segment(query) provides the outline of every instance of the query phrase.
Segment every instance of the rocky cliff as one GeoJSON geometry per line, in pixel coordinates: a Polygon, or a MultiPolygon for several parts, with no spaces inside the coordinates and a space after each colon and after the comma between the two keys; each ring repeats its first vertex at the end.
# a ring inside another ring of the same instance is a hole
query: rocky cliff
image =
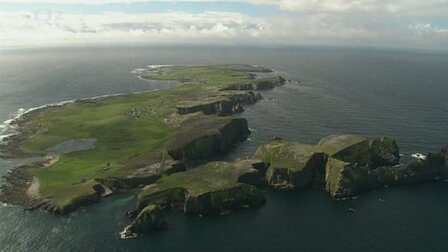
{"type": "Polygon", "coordinates": [[[132,223],[127,229],[129,231],[133,233],[143,233],[157,230],[162,229],[166,227],[166,223],[164,218],[163,213],[159,206],[155,205],[149,205],[142,209],[132,223]]]}
{"type": "Polygon", "coordinates": [[[157,205],[164,209],[180,210],[187,214],[225,214],[236,209],[258,206],[264,203],[265,199],[259,190],[253,185],[262,183],[266,168],[260,160],[242,160],[231,162],[211,162],[191,170],[185,172],[177,173],[162,178],[154,184],[147,187],[142,190],[138,197],[137,209],[140,211],[149,205],[157,205]]]}
{"type": "Polygon", "coordinates": [[[326,156],[319,148],[315,146],[289,142],[285,141],[271,141],[271,142],[259,148],[253,156],[262,160],[269,165],[266,174],[266,180],[269,185],[275,188],[280,189],[302,188],[310,186],[317,187],[321,187],[324,183],[324,171],[326,156]]]}
{"type": "Polygon", "coordinates": [[[393,185],[412,183],[448,177],[447,159],[448,155],[445,149],[437,153],[429,153],[425,160],[416,160],[406,165],[399,165],[400,156],[398,146],[395,140],[385,137],[370,140],[366,137],[353,135],[333,135],[320,140],[317,145],[307,145],[284,141],[272,141],[260,147],[255,153],[255,157],[261,159],[269,165],[266,175],[267,183],[274,188],[283,189],[324,186],[331,196],[335,198],[346,198],[374,188],[393,185]]]}
{"type": "Polygon", "coordinates": [[[201,116],[185,121],[182,126],[182,131],[167,146],[168,154],[175,160],[197,160],[207,158],[225,153],[233,147],[235,143],[245,140],[250,133],[246,119],[238,118],[233,118],[210,116],[201,116]]]}

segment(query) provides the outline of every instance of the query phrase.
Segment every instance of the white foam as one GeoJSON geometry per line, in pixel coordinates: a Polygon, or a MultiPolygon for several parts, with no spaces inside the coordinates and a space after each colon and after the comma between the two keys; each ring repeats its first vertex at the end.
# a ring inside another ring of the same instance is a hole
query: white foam
{"type": "MultiPolygon", "coordinates": [[[[113,97],[117,96],[126,95],[140,94],[150,92],[158,91],[161,89],[154,89],[150,90],[130,93],[121,93],[102,95],[91,97],[90,98],[74,99],[52,103],[27,109],[23,108],[19,108],[16,113],[12,114],[10,119],[7,120],[0,124],[0,143],[7,137],[17,134],[16,130],[17,126],[16,124],[19,119],[23,116],[31,112],[49,107],[62,106],[69,103],[73,103],[77,101],[87,101],[102,98],[113,97]]],[[[173,66],[174,65],[148,65],[147,67],[151,69],[157,69],[157,68],[173,66]]],[[[132,71],[144,71],[148,69],[142,68],[138,68],[132,71]]]]}
{"type": "Polygon", "coordinates": [[[160,68],[174,66],[172,65],[147,65],[148,68],[152,69],[156,69],[160,68]]]}
{"type": "Polygon", "coordinates": [[[4,135],[0,135],[0,142],[4,141],[2,140],[10,136],[15,135],[13,134],[6,134],[4,135]]]}
{"type": "Polygon", "coordinates": [[[126,227],[125,227],[123,231],[121,232],[120,233],[120,238],[123,239],[129,239],[138,237],[137,233],[133,233],[130,235],[126,235],[126,233],[131,226],[130,225],[126,227]]]}
{"type": "Polygon", "coordinates": [[[23,108],[19,108],[17,112],[11,115],[12,118],[5,121],[0,125],[0,145],[4,138],[15,135],[19,132],[16,131],[17,126],[16,124],[19,119],[23,116],[34,111],[50,107],[62,106],[70,103],[74,103],[78,101],[88,101],[103,98],[114,97],[124,95],[131,95],[140,94],[157,91],[161,89],[153,89],[151,90],[143,91],[128,93],[121,93],[102,95],[92,97],[88,98],[74,99],[63,101],[48,104],[27,109],[23,108]],[[8,134],[3,134],[6,132],[8,134]]]}
{"type": "Polygon", "coordinates": [[[131,73],[135,74],[139,74],[145,71],[146,70],[148,69],[142,68],[138,68],[131,71],[131,73]]]}
{"type": "Polygon", "coordinates": [[[425,160],[427,157],[424,155],[420,153],[417,153],[410,155],[414,158],[421,160],[425,160]]]}

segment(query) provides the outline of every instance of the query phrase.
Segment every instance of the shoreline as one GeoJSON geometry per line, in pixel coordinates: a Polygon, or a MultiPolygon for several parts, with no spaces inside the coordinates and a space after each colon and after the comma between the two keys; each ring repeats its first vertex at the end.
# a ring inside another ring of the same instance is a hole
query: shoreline
{"type": "MultiPolygon", "coordinates": [[[[135,92],[130,92],[118,93],[99,95],[91,97],[72,99],[60,101],[51,102],[43,105],[32,107],[27,109],[23,108],[19,108],[16,112],[11,114],[12,117],[0,123],[0,129],[4,129],[0,131],[0,146],[4,144],[5,140],[9,137],[16,135],[18,132],[14,131],[17,129],[17,123],[25,116],[30,113],[43,109],[55,107],[59,107],[63,106],[67,104],[80,102],[93,101],[97,99],[130,95],[135,95],[162,90],[163,89],[158,88],[135,92]],[[9,131],[13,131],[11,133],[5,134],[4,133],[9,131]]],[[[130,72],[134,74],[138,74],[137,77],[138,78],[145,81],[152,81],[149,79],[140,78],[142,77],[136,70],[146,71],[149,69],[153,70],[165,67],[175,66],[173,65],[147,65],[146,68],[136,68],[130,72]]],[[[178,81],[173,82],[179,82],[180,85],[183,84],[178,81]]]]}
{"type": "MultiPolygon", "coordinates": [[[[0,123],[0,129],[4,128],[0,132],[0,159],[2,151],[1,146],[7,144],[9,138],[14,136],[18,134],[17,130],[20,126],[17,125],[23,118],[29,114],[34,112],[38,112],[43,109],[51,108],[55,108],[64,106],[68,104],[79,103],[85,102],[94,101],[98,99],[104,99],[122,96],[135,95],[158,91],[168,89],[173,87],[169,87],[167,88],[157,88],[148,90],[133,92],[116,93],[112,94],[97,95],[97,96],[57,101],[38,106],[33,107],[25,109],[26,108],[21,108],[17,109],[17,112],[11,114],[12,117],[0,123]],[[3,133],[10,131],[10,133],[6,134],[3,133]],[[22,110],[24,112],[18,112],[22,110]]],[[[165,65],[146,65],[145,68],[137,68],[131,71],[131,73],[136,74],[138,79],[149,82],[151,81],[176,82],[179,86],[184,84],[181,80],[158,80],[146,78],[143,78],[142,72],[150,70],[153,71],[162,68],[168,67],[185,66],[189,67],[194,66],[207,66],[205,65],[197,65],[193,64],[189,65],[165,65]]],[[[274,75],[280,73],[274,69],[268,69],[271,71],[270,74],[274,75]]],[[[258,67],[260,66],[254,65],[250,65],[253,67],[258,67]]]]}
{"type": "MultiPolygon", "coordinates": [[[[178,99],[183,104],[173,108],[176,115],[173,122],[177,129],[188,120],[190,124],[196,120],[203,121],[202,125],[213,125],[213,127],[224,127],[226,134],[235,134],[237,130],[243,130],[239,134],[247,134],[245,130],[237,129],[244,126],[243,119],[233,119],[239,121],[232,121],[232,126],[225,124],[221,126],[216,119],[220,118],[224,119],[235,113],[240,113],[244,111],[239,104],[251,104],[257,102],[262,96],[256,96],[251,90],[271,89],[284,84],[285,80],[279,76],[273,74],[273,78],[267,78],[259,80],[252,79],[245,75],[246,69],[265,71],[271,71],[264,68],[255,69],[251,66],[239,65],[224,65],[220,66],[195,67],[224,72],[221,68],[228,67],[240,72],[240,77],[230,77],[234,78],[245,78],[246,82],[241,82],[242,79],[236,79],[243,87],[234,86],[230,89],[223,89],[212,81],[207,84],[203,82],[201,85],[210,86],[211,90],[199,96],[203,104],[197,104],[196,97],[192,100],[181,93],[178,99]],[[205,120],[194,119],[202,111],[205,120]],[[253,83],[254,86],[244,86],[244,83],[253,83]],[[213,115],[219,115],[222,110],[223,114],[215,119],[213,115]],[[230,108],[226,101],[231,101],[230,108]],[[209,122],[205,123],[208,119],[213,119],[209,122]],[[182,119],[178,122],[177,117],[182,119]]],[[[39,153],[32,152],[24,153],[20,146],[25,140],[38,133],[40,129],[40,123],[36,126],[33,121],[37,114],[47,111],[52,112],[61,110],[69,104],[79,104],[79,108],[83,108],[84,102],[88,108],[91,102],[94,107],[96,102],[117,97],[130,97],[138,95],[179,88],[181,91],[189,88],[182,88],[183,84],[182,79],[153,79],[157,81],[176,81],[179,85],[167,87],[166,89],[154,89],[136,92],[104,95],[52,103],[24,110],[12,118],[4,122],[13,133],[3,137],[0,147],[0,158],[7,158],[44,157],[45,152],[39,153]]],[[[54,213],[64,213],[72,211],[82,205],[97,202],[101,193],[96,189],[84,199],[78,202],[74,202],[62,208],[52,203],[52,199],[39,193],[39,179],[29,171],[34,168],[44,169],[58,162],[57,158],[49,160],[45,159],[26,166],[12,169],[10,173],[5,176],[5,182],[2,186],[3,192],[0,199],[5,202],[14,205],[22,206],[26,209],[34,209],[39,208],[54,213]]],[[[116,192],[137,188],[139,183],[154,183],[155,176],[151,175],[146,182],[141,181],[130,187],[125,183],[136,183],[129,179],[108,178],[104,179],[100,177],[95,178],[92,185],[109,188],[116,192]]],[[[225,140],[230,141],[225,148],[231,148],[233,141],[238,141],[243,136],[229,135],[235,140],[225,140]]],[[[173,163],[173,167],[166,171],[169,174],[178,171],[177,165],[173,163]]],[[[182,155],[184,146],[169,155],[182,155]]],[[[187,141],[196,141],[203,138],[195,133],[194,138],[187,141]]],[[[173,120],[173,115],[166,115],[163,120],[173,120]]],[[[188,144],[183,140],[176,144],[188,144]]],[[[228,83],[224,83],[220,86],[228,87],[228,83]]],[[[99,104],[99,106],[106,106],[107,102],[99,104]]],[[[159,69],[160,65],[148,70],[159,69]]],[[[214,155],[219,154],[212,152],[206,155],[214,155]]],[[[197,84],[193,84],[191,88],[196,88],[197,84]]],[[[146,82],[152,79],[145,78],[146,82]]],[[[220,140],[227,137],[219,137],[220,140]]],[[[190,136],[186,134],[183,138],[190,136]]],[[[163,164],[167,162],[162,160],[163,164]]]]}
{"type": "MultiPolygon", "coordinates": [[[[23,140],[21,136],[29,137],[29,135],[25,135],[19,130],[22,128],[22,124],[26,123],[29,118],[33,116],[34,113],[38,113],[46,109],[57,108],[61,108],[69,104],[83,103],[94,102],[97,100],[112,98],[123,96],[123,97],[136,95],[143,94],[160,91],[165,89],[156,88],[156,89],[127,93],[118,93],[114,94],[102,95],[86,98],[75,99],[52,103],[27,109],[21,114],[16,115],[12,118],[5,121],[0,125],[4,126],[5,130],[0,134],[0,158],[6,159],[17,158],[23,158],[32,157],[32,156],[19,152],[15,151],[11,152],[10,150],[13,149],[17,141],[23,140]],[[7,134],[2,134],[7,131],[11,132],[7,134]]],[[[146,79],[147,82],[151,80],[146,79]]]]}

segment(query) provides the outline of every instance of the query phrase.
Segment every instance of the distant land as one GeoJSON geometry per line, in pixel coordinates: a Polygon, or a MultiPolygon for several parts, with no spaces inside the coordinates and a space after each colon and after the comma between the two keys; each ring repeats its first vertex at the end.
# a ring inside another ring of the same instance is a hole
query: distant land
{"type": "Polygon", "coordinates": [[[264,67],[244,65],[212,65],[208,66],[159,66],[141,70],[141,79],[178,81],[179,85],[173,88],[141,93],[79,100],[56,106],[48,106],[28,113],[13,121],[17,126],[17,134],[8,137],[1,151],[5,157],[40,157],[38,162],[14,169],[7,177],[0,200],[29,209],[39,208],[51,213],[65,214],[85,205],[98,202],[104,197],[120,192],[131,191],[138,194],[135,208],[127,211],[132,223],[123,231],[123,237],[131,237],[136,234],[166,227],[162,210],[180,210],[187,214],[206,215],[222,215],[238,209],[256,207],[264,203],[265,199],[259,188],[265,186],[278,190],[309,188],[325,190],[336,199],[348,199],[368,190],[381,187],[448,178],[448,153],[445,147],[438,152],[420,156],[407,165],[401,164],[399,148],[394,139],[383,137],[372,139],[355,135],[340,135],[328,136],[314,145],[291,142],[277,137],[259,147],[252,157],[231,162],[209,162],[211,158],[223,155],[240,142],[246,140],[250,133],[247,120],[233,115],[244,112],[244,106],[258,102],[263,97],[256,91],[276,88],[288,82],[272,70],[264,67]]]}

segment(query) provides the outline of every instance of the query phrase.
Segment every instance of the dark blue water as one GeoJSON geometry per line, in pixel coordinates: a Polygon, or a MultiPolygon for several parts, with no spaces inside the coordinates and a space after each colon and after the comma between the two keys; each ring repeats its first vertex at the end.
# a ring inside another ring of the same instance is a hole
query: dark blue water
{"type": "MultiPolygon", "coordinates": [[[[284,48],[280,49],[212,47],[202,48],[89,48],[13,51],[0,51],[0,121],[10,118],[17,110],[70,99],[125,92],[133,92],[164,87],[163,83],[140,81],[131,71],[136,68],[151,64],[194,64],[237,63],[256,64],[276,69],[286,78],[301,81],[300,85],[290,84],[262,94],[268,98],[252,106],[242,115],[248,119],[253,132],[250,141],[243,143],[225,158],[230,159],[251,154],[257,146],[273,136],[280,136],[293,140],[312,143],[329,134],[352,133],[374,136],[387,135],[398,139],[405,161],[411,153],[433,151],[448,143],[448,54],[440,52],[428,52],[335,48],[284,48]]],[[[378,190],[362,195],[358,200],[335,202],[322,191],[306,191],[282,193],[264,190],[267,202],[262,208],[240,211],[229,216],[200,218],[174,213],[168,213],[169,230],[129,240],[120,240],[118,233],[128,222],[123,213],[133,205],[133,195],[119,195],[105,200],[100,204],[87,207],[66,217],[51,216],[40,212],[26,212],[14,207],[0,207],[0,251],[328,251],[448,251],[448,182],[440,182],[378,190]],[[346,211],[351,207],[358,209],[356,213],[346,211]]],[[[0,160],[0,174],[4,174],[18,163],[14,160],[0,160]]]]}

